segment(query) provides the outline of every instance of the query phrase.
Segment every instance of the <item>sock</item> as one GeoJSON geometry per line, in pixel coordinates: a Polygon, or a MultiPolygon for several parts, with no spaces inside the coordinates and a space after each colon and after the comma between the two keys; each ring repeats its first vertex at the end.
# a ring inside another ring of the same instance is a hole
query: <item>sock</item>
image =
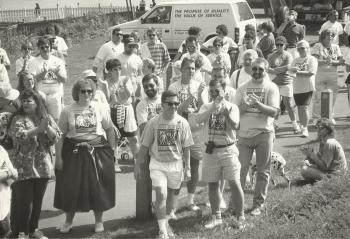
{"type": "Polygon", "coordinates": [[[159,221],[158,219],[159,230],[164,232],[168,231],[166,230],[166,226],[167,220],[165,219],[160,219],[159,221]]]}
{"type": "Polygon", "coordinates": [[[191,205],[189,204],[194,204],[194,193],[188,193],[187,198],[188,204],[191,205]]]}
{"type": "Polygon", "coordinates": [[[216,211],[214,214],[216,218],[217,219],[221,219],[221,211],[216,211]]]}

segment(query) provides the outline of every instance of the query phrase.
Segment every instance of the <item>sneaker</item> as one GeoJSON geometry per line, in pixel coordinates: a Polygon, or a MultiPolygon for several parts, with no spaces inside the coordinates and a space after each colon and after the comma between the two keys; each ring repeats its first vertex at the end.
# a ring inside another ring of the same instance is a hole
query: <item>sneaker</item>
{"type": "Polygon", "coordinates": [[[301,131],[299,124],[295,123],[293,123],[293,126],[294,134],[299,134],[301,131]]]}
{"type": "Polygon", "coordinates": [[[333,125],[336,125],[336,122],[334,118],[332,118],[331,121],[333,125]]]}
{"type": "Polygon", "coordinates": [[[204,225],[206,226],[203,226],[207,229],[211,229],[215,227],[223,224],[223,222],[221,218],[219,219],[215,217],[217,216],[212,216],[212,217],[208,223],[204,225]]]}
{"type": "Polygon", "coordinates": [[[18,239],[28,239],[29,238],[28,235],[27,236],[24,232],[20,232],[18,236],[18,239]]]}
{"type": "Polygon", "coordinates": [[[162,231],[160,230],[159,232],[158,239],[169,239],[169,236],[168,236],[167,232],[162,231]]]}
{"type": "Polygon", "coordinates": [[[115,172],[117,173],[121,173],[122,171],[119,165],[115,164],[115,172]]]}
{"type": "Polygon", "coordinates": [[[193,211],[197,211],[201,209],[195,204],[193,203],[187,206],[187,208],[188,210],[193,211]]]}
{"type": "Polygon", "coordinates": [[[174,208],[173,211],[172,209],[169,215],[169,219],[176,220],[177,220],[177,217],[175,213],[175,212],[174,208]]]}
{"type": "Polygon", "coordinates": [[[31,238],[40,239],[47,239],[49,238],[45,236],[40,230],[36,230],[35,232],[29,234],[30,239],[31,238]]]}
{"type": "Polygon", "coordinates": [[[102,222],[99,222],[95,223],[95,232],[97,233],[105,231],[104,230],[104,226],[102,222]]]}
{"type": "Polygon", "coordinates": [[[304,127],[302,125],[301,132],[302,137],[306,137],[305,138],[309,137],[308,129],[306,125],[306,127],[304,127]]]}
{"type": "Polygon", "coordinates": [[[209,201],[208,201],[204,204],[208,207],[211,207],[211,205],[209,201]]]}
{"type": "Polygon", "coordinates": [[[232,227],[232,228],[237,229],[244,229],[246,227],[245,218],[244,216],[239,216],[241,217],[238,217],[236,222],[235,223],[232,227]]]}
{"type": "Polygon", "coordinates": [[[253,216],[257,216],[261,215],[261,208],[260,207],[257,207],[253,208],[253,210],[249,213],[253,216]]]}
{"type": "Polygon", "coordinates": [[[60,229],[61,234],[62,233],[66,233],[70,232],[71,228],[72,230],[73,225],[74,224],[70,223],[65,222],[60,229]]]}
{"type": "Polygon", "coordinates": [[[167,229],[168,237],[175,237],[175,234],[172,229],[170,225],[169,224],[168,222],[167,225],[167,229]]]}

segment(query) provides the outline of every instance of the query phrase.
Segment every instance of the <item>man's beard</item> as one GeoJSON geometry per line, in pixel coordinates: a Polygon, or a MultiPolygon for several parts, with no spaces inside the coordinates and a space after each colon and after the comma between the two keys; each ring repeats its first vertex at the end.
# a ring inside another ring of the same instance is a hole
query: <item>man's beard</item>
{"type": "Polygon", "coordinates": [[[156,96],[157,92],[156,90],[149,90],[144,93],[150,98],[154,98],[156,96]]]}
{"type": "Polygon", "coordinates": [[[253,73],[252,76],[254,79],[260,79],[264,76],[260,73],[253,73]]]}

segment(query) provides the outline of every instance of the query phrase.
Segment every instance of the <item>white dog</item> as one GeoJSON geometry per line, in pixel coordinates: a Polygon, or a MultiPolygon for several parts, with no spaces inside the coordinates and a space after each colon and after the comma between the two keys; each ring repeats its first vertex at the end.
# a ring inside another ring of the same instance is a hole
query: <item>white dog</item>
{"type": "MultiPolygon", "coordinates": [[[[290,188],[290,180],[287,176],[285,172],[286,161],[281,154],[280,154],[276,152],[272,152],[271,157],[271,174],[270,174],[272,185],[276,186],[275,178],[276,176],[280,176],[284,178],[287,182],[288,184],[288,188],[290,188]]],[[[250,182],[251,189],[255,189],[255,182],[257,170],[256,163],[256,155],[254,151],[250,165],[249,174],[246,181],[249,183],[250,182]]]]}

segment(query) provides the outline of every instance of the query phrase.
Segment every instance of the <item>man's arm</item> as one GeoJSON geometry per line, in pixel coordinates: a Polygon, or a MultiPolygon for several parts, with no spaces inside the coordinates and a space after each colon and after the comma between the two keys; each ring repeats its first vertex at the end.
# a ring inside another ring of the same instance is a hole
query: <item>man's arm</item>
{"type": "Polygon", "coordinates": [[[204,111],[201,111],[200,109],[199,113],[196,114],[195,118],[197,122],[198,124],[199,122],[199,124],[207,121],[212,113],[215,112],[216,108],[214,103],[211,103],[208,108],[204,111]]]}
{"type": "Polygon", "coordinates": [[[226,123],[233,129],[238,129],[239,125],[239,112],[238,107],[234,105],[229,108],[228,109],[226,105],[224,107],[223,114],[224,114],[226,119],[226,123]]]}

